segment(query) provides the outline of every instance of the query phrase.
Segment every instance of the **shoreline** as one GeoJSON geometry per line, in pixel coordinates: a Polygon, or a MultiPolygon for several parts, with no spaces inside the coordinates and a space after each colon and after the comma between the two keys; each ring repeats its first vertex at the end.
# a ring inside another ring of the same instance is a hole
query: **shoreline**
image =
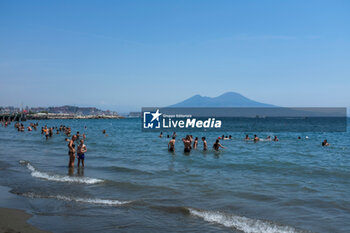
{"type": "Polygon", "coordinates": [[[47,231],[45,231],[38,228],[26,222],[34,215],[29,214],[23,210],[11,208],[0,208],[0,233],[9,233],[13,232],[20,233],[50,233],[47,231]]]}

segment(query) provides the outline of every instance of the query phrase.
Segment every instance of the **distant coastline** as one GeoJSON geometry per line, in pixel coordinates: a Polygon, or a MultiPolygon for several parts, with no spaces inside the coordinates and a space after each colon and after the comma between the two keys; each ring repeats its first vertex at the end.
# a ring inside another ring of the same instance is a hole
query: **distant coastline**
{"type": "Polygon", "coordinates": [[[65,105],[66,106],[54,107],[43,107],[29,108],[27,105],[25,108],[5,107],[0,107],[0,120],[6,119],[15,120],[32,120],[55,119],[120,119],[125,117],[119,115],[117,112],[106,110],[101,110],[94,107],[81,107],[65,105]]]}
{"type": "Polygon", "coordinates": [[[0,114],[0,120],[24,121],[29,120],[35,120],[56,119],[121,119],[125,118],[125,117],[118,115],[87,115],[67,114],[46,113],[24,114],[26,113],[14,113],[10,114],[0,114]]]}
{"type": "Polygon", "coordinates": [[[34,114],[27,114],[26,117],[27,120],[34,120],[53,119],[119,119],[126,118],[118,115],[82,115],[70,114],[66,114],[46,113],[36,113],[34,114]]]}

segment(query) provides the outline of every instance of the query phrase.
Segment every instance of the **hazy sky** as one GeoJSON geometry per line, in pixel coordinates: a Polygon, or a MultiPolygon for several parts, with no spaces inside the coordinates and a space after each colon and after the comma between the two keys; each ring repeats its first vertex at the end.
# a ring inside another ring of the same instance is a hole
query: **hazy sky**
{"type": "Polygon", "coordinates": [[[0,105],[53,106],[67,104],[96,106],[120,111],[137,110],[142,106],[161,106],[173,104],[196,94],[216,96],[228,91],[235,91],[257,101],[283,106],[350,106],[350,1],[295,1],[245,1],[206,1],[202,0],[166,1],[29,1],[1,0],[0,5],[0,105]]]}

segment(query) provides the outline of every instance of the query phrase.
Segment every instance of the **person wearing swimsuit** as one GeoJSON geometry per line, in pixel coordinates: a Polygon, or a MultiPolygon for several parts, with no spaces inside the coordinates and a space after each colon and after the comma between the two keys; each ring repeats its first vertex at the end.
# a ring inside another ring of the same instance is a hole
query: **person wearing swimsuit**
{"type": "Polygon", "coordinates": [[[69,162],[68,166],[70,167],[74,167],[75,155],[75,145],[74,143],[76,139],[76,137],[77,136],[73,135],[71,140],[70,140],[68,144],[69,152],[68,151],[69,158],[69,162]]]}
{"type": "Polygon", "coordinates": [[[84,164],[85,155],[83,154],[87,152],[87,149],[84,143],[84,140],[80,140],[80,144],[79,144],[77,152],[78,160],[78,167],[80,167],[80,160],[82,163],[82,167],[86,166],[84,164]]]}
{"type": "Polygon", "coordinates": [[[189,135],[187,135],[185,139],[184,137],[182,140],[184,144],[184,151],[185,153],[189,153],[191,150],[191,140],[189,135]]]}

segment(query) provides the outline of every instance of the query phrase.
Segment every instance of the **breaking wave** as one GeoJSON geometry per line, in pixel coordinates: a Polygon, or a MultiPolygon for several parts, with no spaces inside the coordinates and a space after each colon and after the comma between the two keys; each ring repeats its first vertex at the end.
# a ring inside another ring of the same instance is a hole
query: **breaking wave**
{"type": "Polygon", "coordinates": [[[189,208],[189,213],[193,216],[199,217],[208,222],[222,225],[226,227],[234,228],[240,231],[247,233],[296,233],[303,232],[292,227],[279,225],[267,221],[261,220],[252,219],[236,215],[227,214],[216,211],[205,211],[189,208]]]}
{"type": "Polygon", "coordinates": [[[44,172],[39,171],[35,168],[28,162],[24,161],[21,160],[20,162],[21,164],[25,164],[28,169],[30,170],[31,174],[31,176],[38,178],[47,180],[51,181],[62,182],[76,183],[89,184],[94,184],[103,182],[105,180],[100,179],[85,177],[64,176],[63,175],[51,174],[44,172]]]}
{"type": "Polygon", "coordinates": [[[30,192],[26,193],[22,193],[12,192],[18,195],[19,195],[31,198],[49,198],[66,201],[75,202],[87,203],[92,204],[105,205],[114,206],[127,204],[132,202],[130,201],[123,201],[107,199],[91,198],[86,198],[72,197],[60,195],[40,195],[30,192]]]}

